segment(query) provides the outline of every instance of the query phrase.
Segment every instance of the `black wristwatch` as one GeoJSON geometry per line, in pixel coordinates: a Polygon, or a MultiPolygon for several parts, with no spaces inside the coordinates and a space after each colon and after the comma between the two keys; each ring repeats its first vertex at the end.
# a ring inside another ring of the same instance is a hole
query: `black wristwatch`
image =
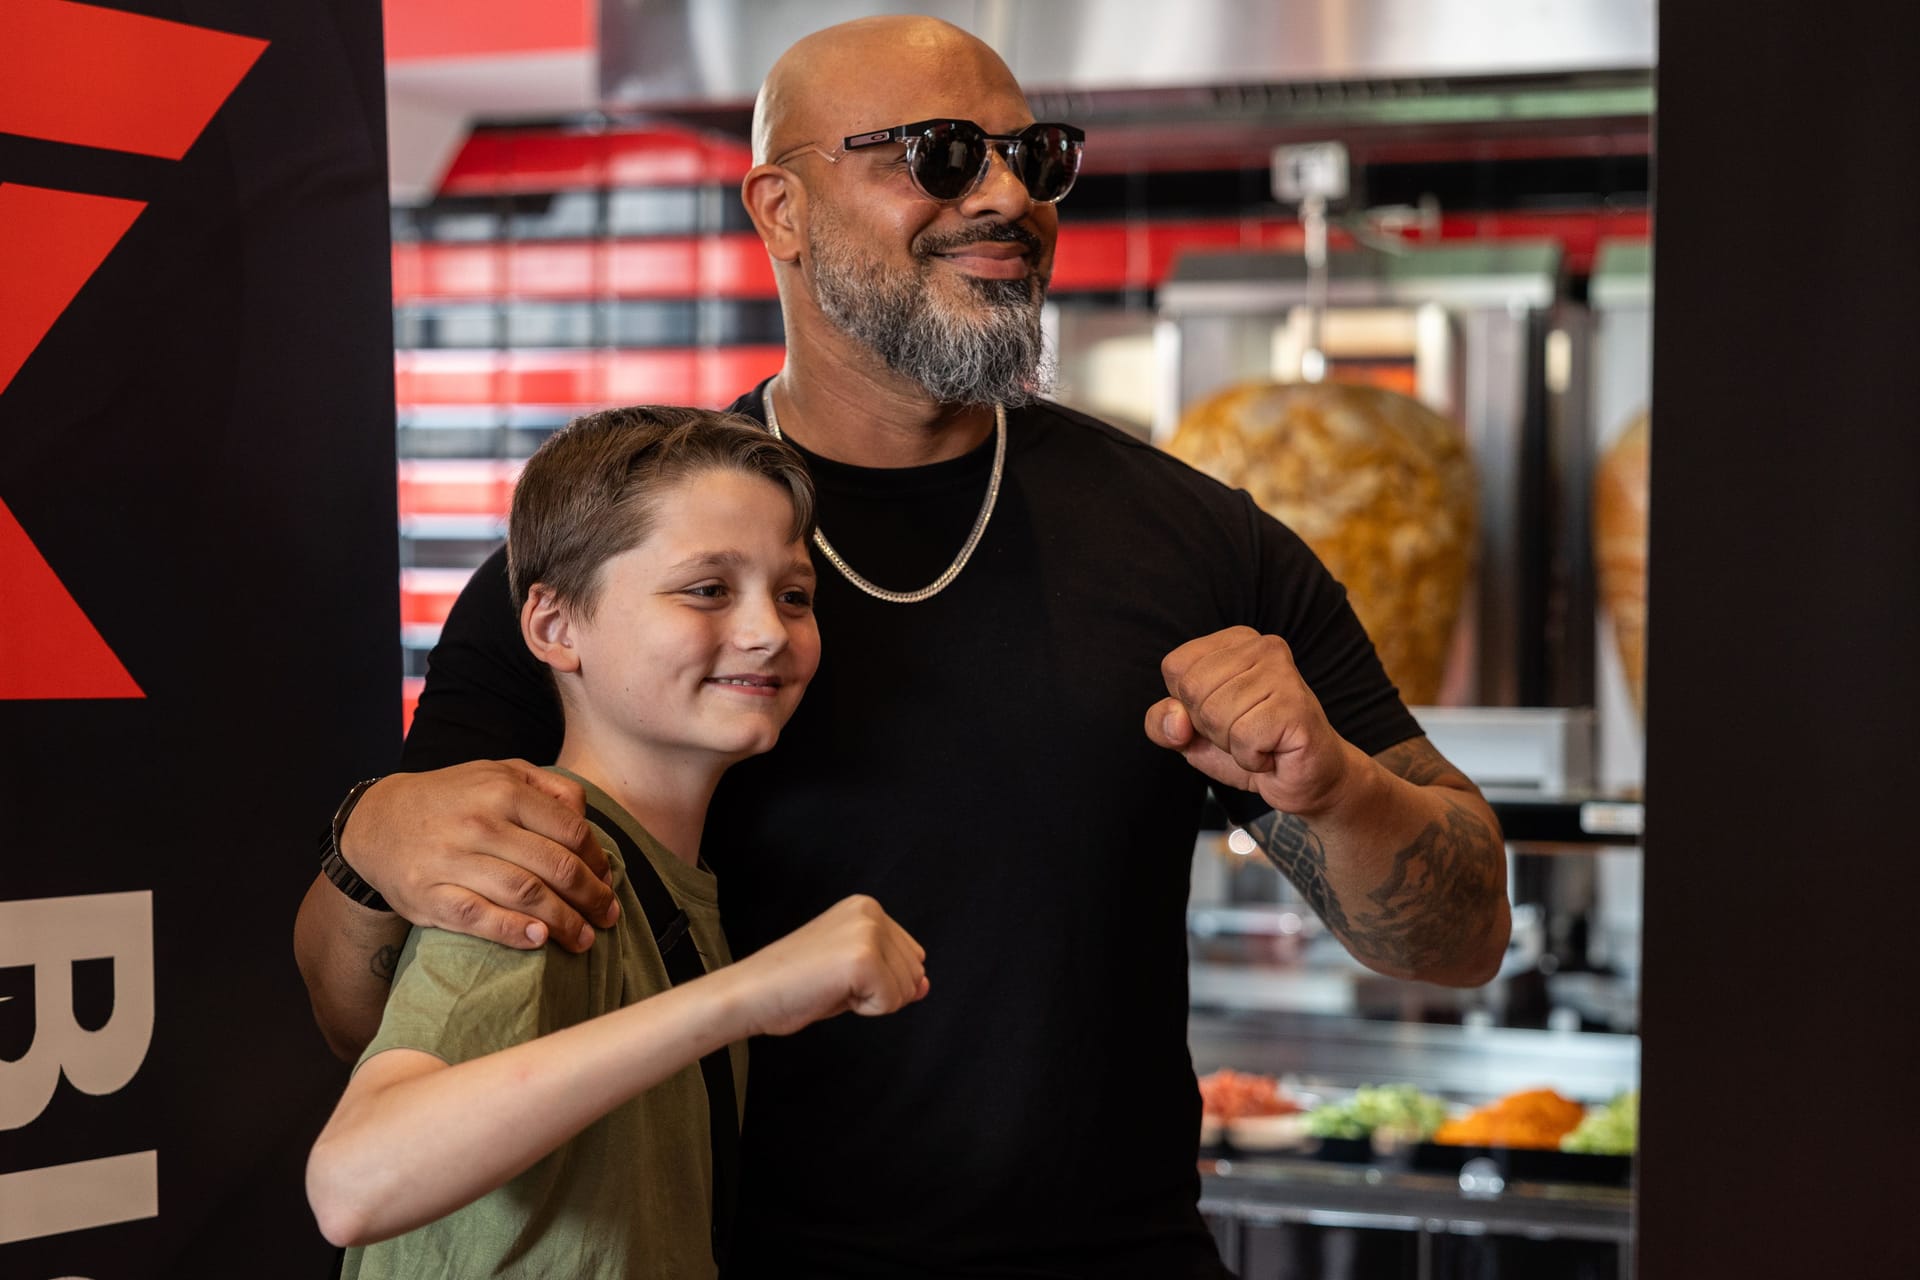
{"type": "Polygon", "coordinates": [[[381,778],[373,777],[357,782],[344,797],[321,841],[321,874],[352,901],[376,911],[389,912],[393,909],[376,889],[361,878],[345,860],[340,848],[340,837],[349,816],[366,791],[381,778]]]}

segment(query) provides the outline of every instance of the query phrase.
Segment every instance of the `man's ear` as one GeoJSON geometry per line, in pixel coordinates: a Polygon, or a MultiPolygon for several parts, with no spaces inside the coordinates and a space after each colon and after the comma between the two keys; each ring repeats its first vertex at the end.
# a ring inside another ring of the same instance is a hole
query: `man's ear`
{"type": "Polygon", "coordinates": [[[573,672],[579,669],[581,661],[575,647],[576,619],[572,607],[560,601],[553,589],[542,583],[536,583],[530,589],[520,615],[520,625],[523,639],[535,658],[557,672],[573,672]]]}
{"type": "Polygon", "coordinates": [[[742,182],[741,200],[774,261],[791,264],[798,260],[806,243],[806,190],[796,175],[783,167],[763,163],[750,170],[742,182]]]}

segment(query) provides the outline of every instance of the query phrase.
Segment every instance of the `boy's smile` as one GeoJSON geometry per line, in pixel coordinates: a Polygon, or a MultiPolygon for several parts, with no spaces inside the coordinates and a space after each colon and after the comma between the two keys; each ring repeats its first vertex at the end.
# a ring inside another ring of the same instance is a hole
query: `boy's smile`
{"type": "Polygon", "coordinates": [[[778,694],[784,682],[777,676],[732,675],[709,677],[707,683],[736,691],[747,696],[772,697],[778,694]]]}

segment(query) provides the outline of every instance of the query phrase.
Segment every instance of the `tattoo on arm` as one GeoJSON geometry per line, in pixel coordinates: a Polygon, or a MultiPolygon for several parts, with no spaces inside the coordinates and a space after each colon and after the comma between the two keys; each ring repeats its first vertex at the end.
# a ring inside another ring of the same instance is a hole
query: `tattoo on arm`
{"type": "Polygon", "coordinates": [[[1388,771],[1417,786],[1426,786],[1445,781],[1457,785],[1468,780],[1448,763],[1425,738],[1416,738],[1392,747],[1375,757],[1388,771]]]}
{"type": "MultiPolygon", "coordinates": [[[[1461,924],[1474,920],[1498,891],[1497,878],[1504,872],[1488,854],[1500,841],[1478,814],[1458,799],[1448,796],[1446,812],[1394,855],[1386,878],[1359,902],[1341,903],[1328,880],[1325,844],[1306,822],[1293,814],[1269,813],[1251,822],[1247,828],[1322,920],[1357,956],[1387,967],[1417,973],[1445,964],[1459,947],[1461,924]]],[[[1465,778],[1421,738],[1381,754],[1378,761],[1397,775],[1421,787],[1465,778]]]]}
{"type": "Polygon", "coordinates": [[[392,945],[384,945],[374,953],[369,966],[372,973],[382,980],[390,983],[393,979],[401,949],[392,945]]]}
{"type": "Polygon", "coordinates": [[[1326,878],[1326,854],[1322,841],[1303,820],[1293,815],[1270,811],[1252,821],[1247,828],[1283,875],[1290,881],[1322,921],[1341,938],[1348,938],[1350,926],[1326,878]]]}

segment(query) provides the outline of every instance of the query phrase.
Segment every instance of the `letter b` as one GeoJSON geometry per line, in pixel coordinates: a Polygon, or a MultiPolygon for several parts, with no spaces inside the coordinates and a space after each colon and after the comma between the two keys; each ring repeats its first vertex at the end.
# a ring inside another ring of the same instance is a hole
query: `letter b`
{"type": "Polygon", "coordinates": [[[113,1093],[127,1084],[142,1065],[151,1041],[155,1015],[151,893],[146,891],[0,902],[0,967],[31,966],[34,970],[35,1029],[26,1054],[16,1062],[0,1061],[0,1130],[23,1128],[41,1114],[54,1096],[62,1071],[78,1090],[95,1096],[113,1093]],[[80,1027],[73,1014],[72,962],[102,958],[113,961],[113,1010],[106,1024],[93,1032],[80,1027]]]}

